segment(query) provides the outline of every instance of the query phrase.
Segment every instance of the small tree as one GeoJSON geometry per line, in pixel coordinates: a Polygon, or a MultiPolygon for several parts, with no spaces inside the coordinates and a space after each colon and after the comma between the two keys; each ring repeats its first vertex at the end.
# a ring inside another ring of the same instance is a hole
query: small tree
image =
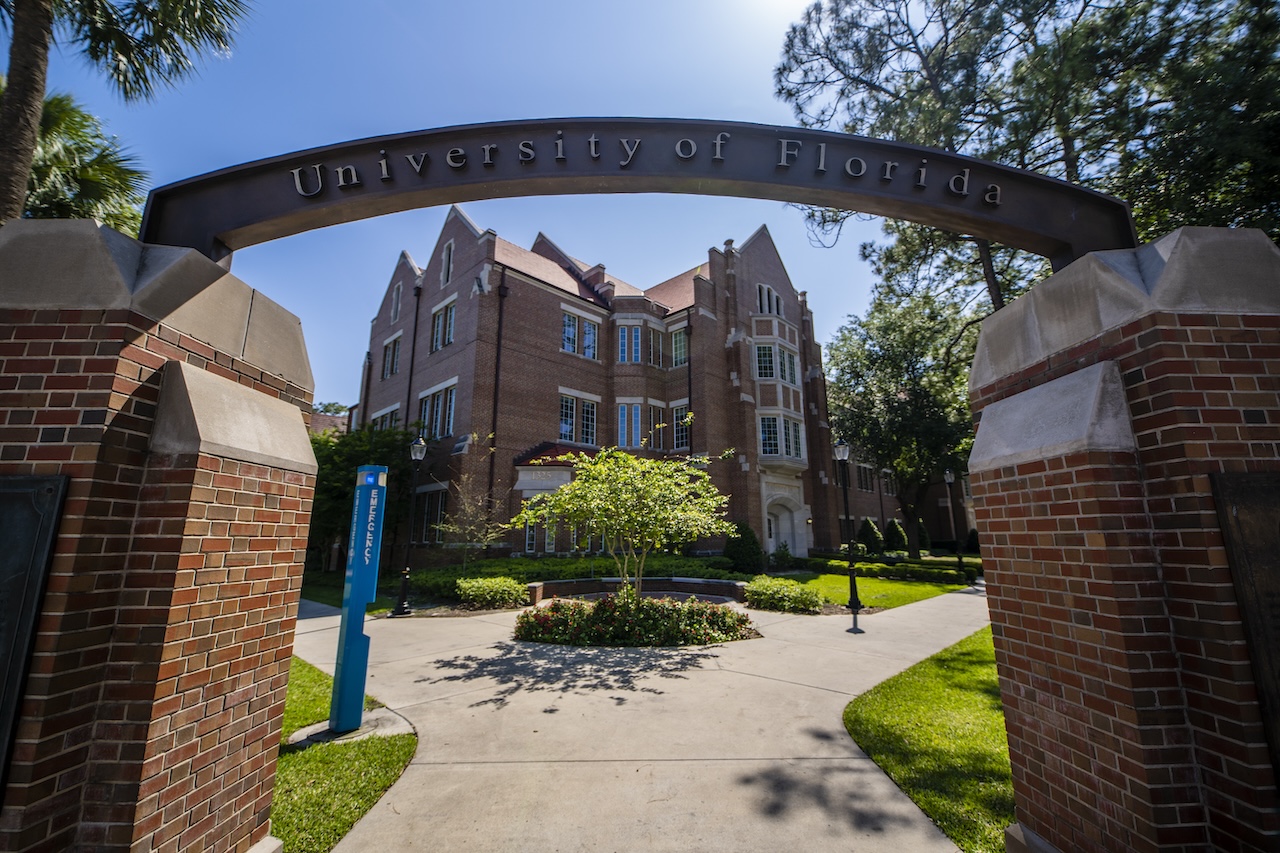
{"type": "Polygon", "coordinates": [[[462,565],[465,570],[471,552],[485,548],[502,539],[509,525],[499,520],[495,512],[494,502],[477,477],[468,473],[460,476],[453,485],[451,505],[445,520],[438,526],[444,531],[449,542],[459,545],[462,551],[462,565]]]}
{"type": "Polygon", "coordinates": [[[573,479],[554,491],[529,498],[511,523],[515,527],[539,522],[560,524],[600,536],[625,585],[634,582],[634,595],[641,594],[645,561],[653,550],[712,536],[729,535],[735,529],[723,517],[728,498],[719,492],[704,469],[705,458],[654,459],[639,457],[614,447],[600,450],[593,456],[584,452],[559,457],[573,464],[573,479]]]}
{"type": "Polygon", "coordinates": [[[891,520],[886,527],[885,538],[885,548],[889,551],[904,551],[908,549],[908,541],[906,533],[901,523],[896,518],[891,520]]]}
{"type": "Polygon", "coordinates": [[[735,533],[728,539],[723,555],[733,561],[734,570],[739,572],[753,574],[760,572],[764,564],[764,555],[762,547],[753,529],[748,524],[739,521],[735,525],[735,533]]]}
{"type": "Polygon", "coordinates": [[[884,552],[885,548],[884,538],[873,520],[868,517],[863,520],[856,538],[858,543],[863,544],[869,554],[880,554],[884,552]]]}

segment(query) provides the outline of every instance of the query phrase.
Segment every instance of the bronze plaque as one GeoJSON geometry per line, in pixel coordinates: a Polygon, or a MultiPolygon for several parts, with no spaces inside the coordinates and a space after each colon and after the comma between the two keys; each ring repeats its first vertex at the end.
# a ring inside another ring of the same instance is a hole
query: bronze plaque
{"type": "Polygon", "coordinates": [[[1260,473],[1218,473],[1211,479],[1234,585],[1242,615],[1274,770],[1280,776],[1280,472],[1260,473]]]}
{"type": "Polygon", "coordinates": [[[67,485],[65,476],[36,477],[0,477],[0,667],[4,674],[0,692],[0,775],[7,776],[8,758],[29,661],[29,654],[43,594],[67,485]]]}

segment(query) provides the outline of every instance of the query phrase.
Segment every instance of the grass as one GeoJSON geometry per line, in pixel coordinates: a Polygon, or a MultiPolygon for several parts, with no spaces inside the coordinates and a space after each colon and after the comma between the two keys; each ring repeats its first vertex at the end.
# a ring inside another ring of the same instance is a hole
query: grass
{"type": "MultiPolygon", "coordinates": [[[[311,601],[341,608],[343,601],[345,574],[340,572],[305,571],[303,577],[301,596],[311,601]]],[[[395,607],[397,601],[390,596],[381,593],[376,596],[375,601],[366,607],[366,612],[371,614],[389,611],[395,607]]]]}
{"type": "MultiPolygon", "coordinates": [[[[904,581],[875,578],[859,578],[857,582],[859,597],[865,607],[888,609],[905,605],[946,593],[967,588],[963,585],[917,581],[904,581]]],[[[819,591],[828,602],[847,606],[849,601],[849,578],[843,574],[805,574],[788,576],[819,591]]]]}
{"type": "MultiPolygon", "coordinates": [[[[359,819],[397,779],[416,751],[417,739],[412,733],[343,743],[325,743],[307,747],[281,746],[271,816],[272,834],[282,840],[287,853],[328,853],[359,819]]],[[[282,741],[297,730],[328,718],[333,679],[296,656],[292,661],[285,706],[282,741]]],[[[376,701],[366,696],[366,708],[377,707],[376,701]]]]}
{"type": "Polygon", "coordinates": [[[960,849],[969,853],[998,853],[1004,850],[1004,829],[1015,821],[1011,772],[990,627],[986,628],[859,696],[844,709],[844,724],[855,741],[960,849]]]}

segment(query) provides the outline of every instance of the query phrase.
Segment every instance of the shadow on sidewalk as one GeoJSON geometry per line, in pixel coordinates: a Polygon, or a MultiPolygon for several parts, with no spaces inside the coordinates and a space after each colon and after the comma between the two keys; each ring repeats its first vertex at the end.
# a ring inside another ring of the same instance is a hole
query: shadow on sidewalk
{"type": "Polygon", "coordinates": [[[837,759],[824,761],[820,767],[815,761],[803,761],[799,767],[795,761],[780,761],[761,771],[739,777],[737,783],[755,794],[757,812],[771,820],[784,821],[796,818],[796,813],[817,809],[831,822],[844,824],[856,832],[875,833],[912,825],[912,818],[903,814],[890,812],[884,808],[881,786],[874,783],[881,772],[870,760],[856,761],[837,759]]]}
{"type": "Polygon", "coordinates": [[[500,687],[492,696],[475,703],[471,707],[493,705],[502,708],[516,695],[522,692],[546,691],[561,694],[617,693],[608,697],[618,706],[627,702],[626,692],[640,692],[661,695],[664,691],[649,682],[665,678],[683,678],[682,673],[699,668],[717,656],[706,648],[649,648],[571,647],[548,644],[501,642],[492,647],[497,654],[487,657],[467,655],[433,661],[433,666],[450,674],[418,677],[414,683],[463,683],[484,681],[494,683],[500,687]]]}

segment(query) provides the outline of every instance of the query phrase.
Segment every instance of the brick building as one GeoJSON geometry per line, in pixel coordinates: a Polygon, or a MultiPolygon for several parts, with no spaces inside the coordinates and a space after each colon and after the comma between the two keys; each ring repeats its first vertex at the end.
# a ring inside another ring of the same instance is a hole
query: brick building
{"type": "MultiPolygon", "coordinates": [[[[737,247],[730,240],[690,270],[643,290],[609,275],[603,265],[578,262],[541,233],[527,250],[478,227],[457,206],[449,212],[429,261],[422,267],[402,253],[371,328],[370,345],[354,423],[387,429],[419,422],[434,451],[420,478],[415,540],[431,544],[444,539],[435,526],[448,511],[450,485],[467,473],[471,482],[491,493],[508,518],[525,498],[566,481],[568,469],[533,463],[573,450],[615,445],[645,453],[718,455],[728,447],[736,451],[730,459],[711,463],[712,478],[730,498],[729,519],[749,523],[769,552],[785,543],[793,555],[838,547],[843,508],[835,474],[820,348],[803,292],[795,291],[766,227],[737,247]]],[[[882,521],[896,512],[896,500],[881,493],[881,477],[861,472],[862,484],[850,487],[854,523],[867,515],[882,521]]],[[[569,532],[533,530],[513,534],[510,546],[523,553],[571,551],[569,532]]]]}

